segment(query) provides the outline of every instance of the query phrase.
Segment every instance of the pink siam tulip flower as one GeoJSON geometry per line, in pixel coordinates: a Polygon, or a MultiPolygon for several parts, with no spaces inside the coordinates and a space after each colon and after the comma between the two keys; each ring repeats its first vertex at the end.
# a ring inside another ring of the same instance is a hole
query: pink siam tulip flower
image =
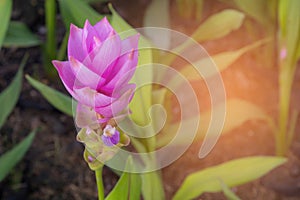
{"type": "Polygon", "coordinates": [[[135,87],[135,85],[128,83],[134,74],[137,65],[138,57],[138,43],[139,35],[134,35],[122,40],[109,23],[105,18],[93,26],[87,20],[82,30],[71,23],[68,45],[68,61],[53,61],[53,64],[57,70],[62,81],[67,90],[78,102],[77,113],[85,113],[82,119],[89,117],[83,122],[79,122],[81,128],[95,122],[95,120],[99,123],[106,123],[111,119],[127,112],[128,105],[132,98],[135,87]]]}

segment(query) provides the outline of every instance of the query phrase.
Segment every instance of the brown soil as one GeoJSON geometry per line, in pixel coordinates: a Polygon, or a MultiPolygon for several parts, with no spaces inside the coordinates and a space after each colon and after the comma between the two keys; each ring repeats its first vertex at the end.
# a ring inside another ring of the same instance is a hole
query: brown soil
{"type": "MultiPolygon", "coordinates": [[[[27,83],[24,78],[21,96],[16,107],[0,131],[0,154],[9,149],[23,138],[32,130],[37,128],[37,133],[32,146],[21,163],[16,166],[12,172],[0,185],[0,199],[96,199],[97,193],[94,175],[82,158],[83,146],[76,141],[76,132],[73,119],[52,108],[42,96],[27,83]]],[[[203,159],[199,159],[197,155],[202,141],[195,141],[185,154],[171,165],[163,169],[163,179],[167,200],[172,197],[187,175],[198,170],[237,158],[254,155],[274,155],[274,137],[272,131],[264,121],[252,120],[233,130],[220,138],[217,144],[209,155],[203,159]]],[[[261,107],[276,120],[278,109],[278,69],[275,65],[274,60],[264,59],[271,47],[263,46],[244,55],[228,69],[222,72],[228,98],[240,98],[251,102],[261,107]]],[[[242,199],[276,199],[293,200],[300,199],[300,137],[299,133],[300,124],[297,123],[295,138],[288,154],[288,162],[260,179],[232,189],[242,199]]],[[[20,62],[25,53],[29,53],[30,57],[25,68],[25,73],[32,75],[55,88],[64,91],[63,87],[59,80],[50,80],[46,78],[42,68],[42,57],[39,47],[25,49],[1,49],[0,56],[0,92],[4,89],[10,82],[17,70],[20,62]]],[[[223,38],[202,44],[211,55],[226,50],[233,50],[249,44],[266,35],[264,28],[252,19],[247,19],[242,28],[223,38]],[[249,26],[257,27],[250,34],[249,26]]],[[[26,10],[34,9],[35,12],[25,12],[15,2],[14,7],[13,18],[24,21],[43,39],[45,35],[43,21],[43,3],[38,2],[26,10]],[[27,18],[28,13],[37,13],[31,18],[27,18]]],[[[112,1],[116,8],[133,26],[138,27],[142,26],[142,15],[149,1],[145,0],[132,1],[112,1]]],[[[171,8],[172,19],[172,28],[187,34],[191,33],[200,22],[184,19],[179,16],[173,2],[171,8]]],[[[292,108],[300,110],[300,94],[300,71],[298,67],[293,88],[292,103],[292,108]]],[[[203,21],[207,16],[229,6],[216,1],[211,1],[204,6],[203,21]]],[[[110,192],[118,177],[106,167],[104,173],[104,181],[106,193],[110,192]]],[[[226,199],[222,193],[206,193],[197,199],[226,199]]],[[[200,103],[205,106],[208,97],[203,94],[199,94],[200,103]]],[[[202,83],[192,83],[198,92],[205,87],[202,83]]],[[[94,6],[98,8],[98,3],[94,6]]]]}

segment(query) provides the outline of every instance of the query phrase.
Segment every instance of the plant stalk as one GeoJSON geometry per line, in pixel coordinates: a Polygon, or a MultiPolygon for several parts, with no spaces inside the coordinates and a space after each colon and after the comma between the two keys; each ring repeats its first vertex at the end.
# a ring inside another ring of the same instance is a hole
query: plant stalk
{"type": "Polygon", "coordinates": [[[44,68],[48,76],[53,76],[55,73],[54,67],[52,67],[51,60],[55,59],[56,57],[56,9],[56,1],[54,0],[46,0],[45,3],[45,11],[46,25],[47,31],[45,48],[44,63],[44,68]]]}
{"type": "Polygon", "coordinates": [[[95,171],[96,180],[98,193],[98,200],[104,200],[104,189],[103,185],[102,174],[103,166],[101,167],[95,171]]]}

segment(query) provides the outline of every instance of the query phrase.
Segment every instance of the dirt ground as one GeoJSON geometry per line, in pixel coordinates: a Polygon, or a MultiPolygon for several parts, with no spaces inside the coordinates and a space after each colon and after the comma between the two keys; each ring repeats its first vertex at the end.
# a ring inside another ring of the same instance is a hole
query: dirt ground
{"type": "MultiPolygon", "coordinates": [[[[97,193],[94,175],[82,158],[83,146],[76,141],[76,130],[72,118],[65,115],[56,110],[24,79],[21,95],[16,107],[0,131],[0,154],[14,145],[27,135],[32,130],[37,128],[37,134],[31,147],[24,159],[0,185],[0,199],[10,200],[19,199],[97,199],[97,193]]],[[[273,133],[266,123],[260,120],[251,120],[221,137],[212,152],[205,159],[199,159],[197,155],[202,141],[195,141],[185,154],[171,165],[163,169],[163,179],[166,198],[170,200],[187,175],[198,170],[237,158],[253,155],[274,155],[275,150],[273,133]]],[[[278,113],[278,69],[274,64],[274,60],[265,59],[268,47],[261,47],[245,54],[236,62],[222,73],[226,90],[227,98],[240,98],[251,102],[261,107],[276,120],[278,113]]],[[[260,179],[232,189],[242,199],[256,199],[293,200],[300,199],[300,123],[297,123],[295,137],[288,155],[288,162],[260,179]]],[[[17,70],[20,62],[25,53],[29,53],[30,57],[25,67],[25,73],[31,75],[45,83],[61,91],[65,91],[59,79],[51,80],[45,77],[42,66],[42,57],[39,47],[25,49],[1,49],[0,56],[0,92],[4,89],[10,82],[17,70]]],[[[263,27],[252,19],[246,19],[245,24],[238,30],[223,38],[213,41],[206,42],[202,44],[210,54],[236,49],[264,37],[266,33],[263,27]],[[249,26],[257,27],[249,33],[249,26]]],[[[36,2],[35,6],[20,7],[20,0],[15,0],[12,18],[25,21],[33,31],[37,32],[41,39],[45,39],[44,15],[42,1],[29,1],[36,2]]],[[[141,27],[143,13],[149,2],[148,0],[112,1],[118,12],[135,27],[141,27]]],[[[172,28],[190,35],[200,22],[185,19],[181,17],[174,17],[171,22],[172,28]]],[[[292,109],[300,110],[300,68],[297,69],[295,78],[291,103],[292,109]]],[[[202,21],[211,14],[230,6],[211,0],[204,8],[202,21]]],[[[104,168],[104,182],[106,194],[111,190],[119,178],[107,168],[104,168]]],[[[226,199],[222,193],[206,193],[197,199],[226,199]]],[[[173,1],[171,5],[171,16],[179,16],[173,1]]],[[[195,81],[192,86],[200,91],[205,86],[201,83],[195,81]]],[[[200,104],[205,105],[208,100],[206,96],[199,94],[200,104]]],[[[102,9],[103,5],[94,4],[96,9],[102,9]]],[[[58,34],[63,33],[64,29],[62,25],[59,29],[58,34]]],[[[57,21],[61,21],[59,15],[57,21]]]]}

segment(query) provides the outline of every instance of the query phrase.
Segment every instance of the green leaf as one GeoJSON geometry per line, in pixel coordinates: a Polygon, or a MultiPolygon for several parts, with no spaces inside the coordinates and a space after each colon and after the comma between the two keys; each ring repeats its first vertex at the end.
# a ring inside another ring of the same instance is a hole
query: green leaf
{"type": "Polygon", "coordinates": [[[160,171],[152,171],[154,172],[145,173],[141,174],[142,182],[142,189],[143,199],[146,200],[153,200],[153,199],[157,200],[161,200],[165,199],[164,196],[164,192],[160,174],[160,171]]]}
{"type": "MultiPolygon", "coordinates": [[[[226,116],[224,126],[222,132],[222,134],[226,133],[240,126],[244,123],[250,120],[264,120],[269,123],[270,127],[274,129],[274,123],[272,120],[261,108],[254,104],[248,101],[240,99],[234,98],[227,100],[226,105],[226,116]]],[[[211,116],[210,110],[202,113],[201,112],[200,123],[199,132],[198,137],[202,138],[205,134],[209,124],[211,116]]],[[[221,107],[217,106],[216,107],[215,109],[219,109],[222,110],[221,107]]]]}
{"type": "MultiPolygon", "coordinates": [[[[149,6],[147,7],[144,18],[144,27],[155,27],[170,28],[169,4],[169,0],[160,1],[162,0],[153,0],[149,6]]],[[[170,32],[168,31],[163,31],[159,33],[161,34],[156,34],[156,30],[152,29],[145,29],[145,34],[154,44],[158,44],[157,46],[163,47],[166,49],[168,49],[170,45],[171,39],[170,32]]]]}
{"type": "MultiPolygon", "coordinates": [[[[251,17],[264,25],[267,25],[270,19],[270,7],[274,5],[273,4],[274,0],[267,1],[255,0],[233,0],[234,4],[241,10],[251,17]]],[[[228,3],[228,0],[223,0],[223,2],[228,3]]]]}
{"type": "MultiPolygon", "coordinates": [[[[228,133],[235,128],[239,127],[244,123],[250,120],[265,120],[269,125],[272,130],[277,130],[273,120],[258,106],[250,102],[241,99],[233,98],[226,101],[226,116],[224,126],[222,130],[222,134],[228,133]]],[[[157,140],[157,147],[161,147],[167,144],[171,141],[174,136],[173,133],[177,133],[176,132],[181,123],[189,124],[189,123],[193,124],[195,119],[196,121],[198,116],[195,116],[180,122],[176,122],[168,125],[163,130],[163,134],[162,132],[157,140]]],[[[197,135],[197,139],[203,139],[209,127],[211,119],[211,110],[207,110],[200,113],[200,119],[198,131],[197,135]]],[[[221,105],[216,105],[214,109],[216,113],[223,112],[223,105],[219,104],[221,105]]],[[[187,144],[189,141],[188,139],[186,140],[183,138],[178,145],[187,144]]]]}
{"type": "Polygon", "coordinates": [[[231,32],[238,29],[242,24],[245,16],[243,13],[232,9],[226,9],[211,16],[197,28],[197,30],[193,33],[192,38],[193,38],[199,42],[217,39],[225,36],[231,32]]]}
{"type": "Polygon", "coordinates": [[[242,200],[232,191],[231,191],[229,187],[221,180],[220,179],[220,183],[224,194],[228,200],[242,200]]]}
{"type": "Polygon", "coordinates": [[[69,29],[71,23],[72,23],[79,27],[82,27],[86,19],[88,19],[92,25],[99,21],[104,17],[98,13],[93,9],[89,6],[87,2],[80,0],[59,0],[59,5],[66,28],[69,29]]]}
{"type": "Polygon", "coordinates": [[[281,42],[283,42],[283,45],[286,45],[287,51],[287,57],[289,68],[295,69],[297,60],[299,59],[300,55],[300,12],[299,14],[300,1],[296,0],[285,0],[287,1],[280,0],[279,3],[279,20],[280,26],[281,42]]]}
{"type": "Polygon", "coordinates": [[[0,116],[0,128],[1,128],[9,115],[12,111],[16,104],[20,94],[22,83],[23,69],[28,57],[29,56],[24,56],[19,69],[13,80],[9,86],[0,94],[1,109],[0,116]]]}
{"type": "MultiPolygon", "coordinates": [[[[226,69],[234,63],[241,56],[249,51],[250,51],[268,42],[270,42],[270,38],[266,38],[258,41],[254,43],[233,51],[228,51],[217,54],[210,57],[207,57],[195,62],[194,65],[199,66],[208,67],[212,65],[213,61],[218,68],[218,71],[212,70],[212,72],[221,72],[226,69]]],[[[201,80],[202,78],[198,72],[193,66],[189,65],[186,65],[180,72],[190,81],[201,80]]],[[[215,75],[215,73],[212,73],[211,76],[215,75]]],[[[209,77],[204,77],[207,78],[209,77]]]]}
{"type": "Polygon", "coordinates": [[[11,149],[11,150],[2,155],[1,154],[0,161],[1,165],[0,166],[0,182],[6,177],[11,170],[23,157],[29,148],[32,142],[35,135],[35,131],[33,131],[22,141],[11,149]]]}
{"type": "Polygon", "coordinates": [[[232,187],[240,185],[254,180],[264,175],[276,167],[286,162],[286,158],[279,157],[259,156],[254,157],[249,157],[233,160],[216,166],[210,167],[190,175],[186,178],[174,197],[174,200],[189,199],[195,198],[205,192],[217,192],[222,190],[219,180],[221,179],[228,187],[232,187]]]}
{"type": "MultiPolygon", "coordinates": [[[[227,35],[233,31],[238,29],[242,24],[245,17],[245,15],[241,12],[231,9],[226,9],[222,11],[215,14],[211,16],[199,26],[196,30],[192,35],[190,39],[187,40],[183,43],[172,50],[171,52],[175,52],[179,54],[184,50],[190,46],[194,44],[194,40],[201,42],[205,41],[218,39],[223,37],[227,35]]],[[[165,57],[164,65],[165,64],[170,65],[172,62],[176,57],[175,55],[169,54],[165,57]]]]}
{"type": "MultiPolygon", "coordinates": [[[[141,182],[140,178],[138,174],[133,174],[125,172],[123,172],[120,178],[115,186],[105,199],[106,200],[116,200],[114,199],[122,200],[128,200],[126,199],[134,200],[138,200],[140,199],[141,187],[141,182]]],[[[134,167],[133,164],[132,157],[129,157],[126,164],[126,169],[134,167]]]]}
{"type": "Polygon", "coordinates": [[[4,38],[3,46],[8,47],[14,46],[15,47],[29,47],[38,45],[42,42],[37,38],[37,36],[32,33],[25,24],[21,22],[11,21],[9,25],[5,39],[4,38]]]}
{"type": "Polygon", "coordinates": [[[12,8],[12,0],[0,0],[0,18],[1,22],[0,35],[0,50],[2,46],[2,44],[3,42],[6,34],[10,19],[11,12],[12,8]]]}
{"type": "MultiPolygon", "coordinates": [[[[147,116],[148,111],[151,106],[151,99],[152,93],[151,95],[152,88],[151,84],[149,84],[139,88],[135,93],[133,98],[130,104],[130,108],[132,112],[131,117],[137,124],[142,125],[146,125],[149,121],[148,114],[147,116]]],[[[138,66],[147,65],[147,67],[143,67],[142,70],[137,69],[131,81],[138,86],[144,83],[152,83],[152,69],[150,64],[152,63],[152,52],[150,48],[149,50],[150,45],[148,41],[141,35],[139,43],[139,55],[138,66]]],[[[121,39],[137,33],[127,22],[122,19],[119,15],[113,8],[111,4],[109,4],[110,11],[112,12],[111,23],[112,27],[121,35],[121,39]]]]}
{"type": "Polygon", "coordinates": [[[72,100],[71,98],[56,90],[55,90],[48,86],[34,79],[28,75],[26,75],[26,78],[32,86],[36,89],[44,96],[46,100],[56,108],[62,112],[70,116],[73,116],[72,109],[72,100]]]}

